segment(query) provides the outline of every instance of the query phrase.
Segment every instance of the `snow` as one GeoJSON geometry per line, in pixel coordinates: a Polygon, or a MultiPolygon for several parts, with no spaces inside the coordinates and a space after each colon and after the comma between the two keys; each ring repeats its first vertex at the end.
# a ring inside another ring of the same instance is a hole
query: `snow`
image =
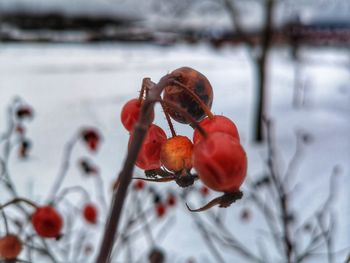
{"type": "MultiPolygon", "coordinates": [[[[254,68],[244,47],[227,47],[218,51],[205,45],[193,46],[179,45],[171,47],[161,47],[149,45],[117,44],[83,45],[1,44],[0,49],[0,131],[5,125],[5,108],[14,96],[18,95],[35,108],[35,118],[28,126],[29,135],[34,144],[30,159],[22,162],[12,155],[9,168],[21,195],[40,200],[48,195],[53,179],[58,172],[64,145],[82,126],[97,126],[103,134],[103,144],[98,154],[88,154],[82,144],[78,144],[74,150],[70,169],[64,185],[82,185],[94,192],[93,182],[82,178],[76,164],[77,157],[88,155],[100,167],[106,193],[110,195],[110,187],[120,169],[126,153],[128,137],[119,120],[120,110],[125,101],[138,95],[142,77],[150,77],[155,81],[168,72],[180,66],[191,66],[206,75],[214,87],[213,111],[219,114],[223,113],[234,120],[240,132],[243,144],[247,151],[249,163],[249,178],[255,178],[265,169],[266,147],[251,143],[254,96],[254,68]]],[[[295,149],[295,131],[303,130],[312,136],[312,142],[305,147],[295,181],[303,182],[293,196],[293,208],[306,218],[327,197],[330,175],[335,165],[342,167],[337,182],[339,187],[334,208],[338,219],[336,246],[339,250],[349,245],[350,214],[348,186],[350,182],[349,174],[350,146],[349,134],[350,130],[350,81],[349,67],[335,67],[334,63],[350,65],[348,51],[340,49],[303,49],[302,80],[306,84],[306,105],[298,110],[292,108],[293,66],[287,50],[281,48],[273,51],[270,62],[271,70],[269,77],[269,114],[274,122],[280,169],[284,171],[295,149]],[[317,64],[308,61],[324,61],[317,64]]],[[[215,262],[207,250],[184,204],[180,203],[175,215],[176,222],[160,245],[166,250],[169,262],[182,262],[191,257],[200,262],[215,262]]],[[[229,229],[240,237],[242,242],[254,247],[258,240],[266,237],[262,231],[265,227],[261,217],[254,213],[251,222],[243,223],[239,220],[240,211],[249,205],[244,199],[226,210],[226,222],[229,229]]],[[[191,136],[191,129],[176,123],[176,131],[191,136]]],[[[158,109],[155,123],[166,128],[166,122],[158,109]]],[[[240,262],[245,262],[234,253],[223,252],[228,263],[237,257],[240,262]]],[[[157,186],[162,190],[170,188],[179,191],[174,183],[157,186]]],[[[146,253],[144,243],[139,242],[137,252],[146,253]]],[[[274,255],[271,244],[267,242],[268,254],[274,255]]],[[[199,206],[201,201],[193,198],[193,206],[199,206]]],[[[314,261],[319,263],[326,259],[321,258],[314,261]]],[[[7,197],[1,195],[1,201],[7,197]]]]}

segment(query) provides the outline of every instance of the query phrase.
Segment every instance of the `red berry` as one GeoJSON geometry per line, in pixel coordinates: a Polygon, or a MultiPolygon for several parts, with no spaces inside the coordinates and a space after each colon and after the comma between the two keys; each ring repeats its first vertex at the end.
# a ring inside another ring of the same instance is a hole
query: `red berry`
{"type": "Polygon", "coordinates": [[[237,191],[243,182],[246,176],[247,162],[245,151],[236,139],[225,133],[217,132],[208,135],[208,137],[202,140],[194,146],[193,157],[193,165],[197,172],[199,177],[205,185],[212,189],[217,191],[230,192],[237,191]]]}
{"type": "Polygon", "coordinates": [[[20,253],[22,249],[22,243],[19,238],[15,235],[11,234],[9,234],[1,238],[0,239],[0,258],[7,260],[15,259],[20,253]]]}
{"type": "Polygon", "coordinates": [[[145,186],[145,182],[142,180],[136,180],[133,185],[133,187],[136,191],[138,190],[142,190],[145,186]]]}
{"type": "Polygon", "coordinates": [[[191,141],[187,137],[183,136],[176,136],[167,140],[163,145],[161,149],[160,158],[161,158],[161,162],[168,170],[177,172],[184,169],[189,170],[192,168],[192,151],[193,145],[191,141]]]}
{"type": "MultiPolygon", "coordinates": [[[[160,153],[162,145],[166,142],[167,138],[165,133],[158,125],[151,124],[146,135],[143,143],[137,158],[136,165],[140,168],[146,170],[158,169],[161,165],[160,158],[160,153]]],[[[129,141],[129,147],[132,139],[132,135],[131,134],[129,141]]]]}
{"type": "Polygon", "coordinates": [[[166,211],[166,206],[162,203],[157,203],[155,208],[156,210],[156,214],[158,218],[162,218],[165,215],[166,211]]]}
{"type": "MultiPolygon", "coordinates": [[[[212,104],[213,98],[213,91],[210,83],[204,75],[197,71],[191,68],[187,67],[183,67],[175,70],[171,73],[176,79],[177,81],[186,86],[200,98],[207,106],[210,110],[212,104]]],[[[173,84],[165,88],[163,99],[176,104],[180,107],[187,111],[195,120],[199,121],[205,117],[205,113],[196,100],[183,88],[177,84],[173,84]]],[[[171,117],[178,122],[187,124],[190,122],[186,118],[179,113],[169,108],[168,112],[171,117]]]]}
{"type": "Polygon", "coordinates": [[[19,135],[23,135],[25,132],[25,127],[19,124],[16,126],[15,132],[16,130],[16,134],[17,132],[19,135]]]}
{"type": "Polygon", "coordinates": [[[174,194],[170,194],[167,199],[167,201],[166,201],[168,206],[171,207],[175,206],[176,204],[176,196],[174,194]]]}
{"type": "Polygon", "coordinates": [[[63,220],[60,214],[51,206],[44,206],[36,209],[36,211],[32,214],[31,221],[34,228],[38,235],[42,237],[49,238],[57,238],[60,234],[63,224],[63,220]]]}
{"type": "Polygon", "coordinates": [[[208,187],[204,186],[203,185],[200,189],[200,192],[204,197],[208,195],[209,194],[209,190],[208,187]]]}
{"type": "Polygon", "coordinates": [[[89,203],[85,205],[83,209],[83,215],[85,219],[88,223],[95,224],[97,221],[97,215],[98,213],[96,208],[94,204],[89,203]]]}
{"type": "Polygon", "coordinates": [[[92,151],[96,151],[99,145],[100,140],[100,136],[98,131],[92,128],[87,128],[89,129],[84,129],[81,134],[83,139],[85,142],[88,148],[92,151]]]}
{"type": "MultiPolygon", "coordinates": [[[[130,131],[131,132],[139,117],[141,109],[141,104],[139,99],[130,99],[123,107],[121,113],[121,121],[126,130],[130,131]]],[[[152,111],[152,115],[150,116],[151,120],[152,123],[154,119],[154,111],[152,111]]]]}
{"type": "MultiPolygon", "coordinates": [[[[239,136],[238,131],[235,124],[228,118],[224,116],[218,115],[216,115],[212,118],[206,118],[202,120],[199,124],[207,133],[219,132],[223,132],[228,134],[232,136],[238,140],[239,141],[240,140],[239,136]]],[[[195,128],[193,136],[193,141],[195,145],[198,142],[202,139],[202,134],[196,129],[195,128]]]]}

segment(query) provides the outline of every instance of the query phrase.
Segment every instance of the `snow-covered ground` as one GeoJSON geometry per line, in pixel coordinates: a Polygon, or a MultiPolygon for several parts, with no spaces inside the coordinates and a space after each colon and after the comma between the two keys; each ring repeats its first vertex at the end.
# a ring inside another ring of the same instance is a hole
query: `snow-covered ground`
{"type": "MultiPolygon", "coordinates": [[[[58,171],[64,145],[81,126],[97,126],[103,134],[103,144],[97,155],[89,155],[100,167],[106,190],[110,195],[110,185],[121,167],[127,148],[128,135],[119,122],[120,109],[125,101],[137,95],[143,77],[150,77],[155,81],[168,72],[180,66],[190,66],[204,73],[211,82],[214,89],[213,111],[219,114],[223,113],[233,119],[239,128],[243,144],[247,151],[249,163],[248,176],[252,178],[262,174],[267,147],[251,143],[254,96],[254,68],[244,48],[225,48],[219,51],[204,45],[164,47],[123,44],[107,45],[0,45],[0,51],[0,131],[5,126],[5,108],[14,96],[19,95],[35,108],[35,119],[28,126],[29,135],[34,143],[30,159],[23,161],[18,160],[15,155],[11,156],[10,171],[21,195],[39,199],[47,195],[54,177],[58,171]]],[[[296,180],[304,182],[292,196],[294,209],[307,217],[327,196],[330,175],[334,166],[339,165],[341,171],[337,182],[339,186],[335,202],[335,208],[338,221],[335,244],[338,250],[350,245],[350,214],[349,194],[350,174],[349,166],[350,156],[350,58],[347,50],[308,49],[303,51],[303,56],[317,63],[302,64],[302,80],[306,85],[306,105],[300,109],[292,109],[293,65],[286,50],[278,49],[273,51],[270,63],[272,69],[269,78],[269,114],[274,121],[280,168],[284,170],[295,149],[295,131],[302,130],[312,135],[312,143],[305,148],[296,180]]],[[[199,262],[214,262],[193,224],[184,203],[177,209],[175,225],[160,245],[167,251],[169,262],[182,262],[191,256],[199,262]]],[[[242,201],[227,210],[226,223],[248,245],[254,245],[260,236],[256,230],[263,227],[260,216],[254,217],[250,222],[242,223],[239,219],[239,213],[246,204],[242,201]]],[[[90,189],[94,189],[88,180],[82,180],[75,161],[77,156],[87,155],[83,147],[79,144],[73,152],[73,161],[65,185],[81,184],[90,189]]],[[[176,125],[177,132],[191,136],[191,131],[188,127],[176,125]]],[[[166,127],[164,118],[159,110],[155,122],[161,126],[166,127]]],[[[228,263],[237,258],[236,254],[223,252],[228,263]]],[[[317,262],[324,262],[325,258],[317,258],[317,262]]],[[[174,183],[166,186],[177,189],[174,183]]],[[[239,258],[236,262],[244,262],[239,258]]]]}

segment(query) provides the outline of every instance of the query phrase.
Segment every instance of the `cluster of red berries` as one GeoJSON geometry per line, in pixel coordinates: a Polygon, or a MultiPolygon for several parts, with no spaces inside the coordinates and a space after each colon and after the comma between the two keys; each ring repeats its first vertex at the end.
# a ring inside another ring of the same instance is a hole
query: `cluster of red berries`
{"type": "MultiPolygon", "coordinates": [[[[241,145],[238,131],[233,121],[224,116],[211,114],[210,110],[213,99],[213,93],[211,85],[206,77],[194,69],[183,67],[172,72],[173,80],[164,88],[163,101],[167,106],[163,107],[167,114],[174,120],[195,127],[192,140],[185,136],[173,134],[172,138],[167,138],[166,134],[162,128],[154,124],[150,125],[138,155],[136,166],[144,170],[163,169],[176,173],[184,171],[189,172],[193,167],[196,171],[198,176],[206,186],[214,190],[231,193],[238,191],[246,175],[247,167],[247,160],[245,152],[241,145]],[[180,108],[197,123],[191,122],[190,118],[170,106],[172,104],[180,108]]],[[[121,122],[130,133],[129,145],[133,138],[133,128],[139,118],[144,97],[140,95],[140,99],[133,99],[127,102],[122,109],[121,116],[121,122]]],[[[153,121],[154,117],[154,111],[149,118],[153,121]]]]}
{"type": "Polygon", "coordinates": [[[154,196],[155,210],[156,216],[159,218],[161,218],[165,216],[168,209],[168,208],[172,208],[176,206],[177,200],[176,195],[172,193],[168,193],[166,199],[164,200],[162,200],[161,196],[157,194],[157,195],[154,196]]]}

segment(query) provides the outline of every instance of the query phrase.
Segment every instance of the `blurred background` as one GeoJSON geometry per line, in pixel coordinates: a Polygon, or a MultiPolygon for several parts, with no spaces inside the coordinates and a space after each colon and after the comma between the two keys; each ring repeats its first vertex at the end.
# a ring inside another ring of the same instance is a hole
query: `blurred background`
{"type": "MultiPolygon", "coordinates": [[[[346,262],[350,244],[350,208],[349,199],[350,169],[350,2],[346,0],[106,0],[0,0],[0,133],[5,132],[8,123],[7,108],[15,98],[19,97],[34,110],[35,117],[27,127],[27,136],[31,146],[27,157],[23,159],[15,150],[8,160],[8,167],[19,194],[42,203],[59,169],[65,144],[83,127],[97,127],[104,139],[97,155],[88,153],[79,145],[74,149],[64,186],[82,185],[89,191],[95,191],[94,183],[83,178],[77,163],[78,157],[86,156],[98,166],[107,200],[125,157],[129,135],[120,124],[120,110],[126,101],[138,96],[142,79],[149,76],[155,83],[164,75],[182,66],[189,66],[203,73],[211,82],[214,92],[213,113],[226,115],[236,123],[248,156],[248,176],[250,182],[255,183],[268,173],[268,133],[263,121],[265,116],[273,122],[274,160],[280,174],[294,173],[287,186],[291,215],[290,232],[296,242],[294,246],[300,255],[313,236],[309,234],[300,234],[298,229],[322,208],[331,191],[332,203],[323,225],[333,238],[315,248],[304,262],[346,262]],[[334,192],[330,182],[335,173],[334,192]],[[301,137],[303,146],[298,145],[301,137]]],[[[184,203],[180,199],[177,208],[169,212],[169,220],[151,222],[156,242],[168,262],[256,262],[225,243],[213,242],[217,251],[213,253],[184,203]]],[[[225,210],[215,208],[215,212],[239,241],[267,262],[287,262],[280,254],[267,223],[247,197],[225,210]]],[[[121,251],[113,262],[146,262],[152,246],[141,237],[131,244],[132,260],[127,249],[121,251]]],[[[91,244],[93,254],[87,258],[91,263],[97,250],[107,211],[101,208],[101,223],[90,232],[97,241],[91,244]]],[[[161,193],[173,192],[181,196],[182,190],[173,183],[151,185],[161,193]]],[[[266,207],[274,207],[278,199],[266,192],[260,196],[266,207]]],[[[170,133],[161,109],[157,108],[156,123],[170,133]]],[[[175,123],[176,132],[192,138],[190,127],[175,123]]],[[[200,219],[213,231],[217,225],[201,214],[200,219]]],[[[203,204],[203,199],[195,196],[188,201],[197,207],[203,204]]],[[[67,262],[79,262],[75,253],[68,255],[67,262]]],[[[0,196],[1,203],[9,199],[11,195],[3,191],[0,196]]],[[[251,192],[251,184],[245,183],[242,191],[251,192]]],[[[152,199],[141,205],[152,206],[152,199]]],[[[215,197],[219,193],[211,192],[209,197],[215,197]]],[[[137,169],[136,173],[142,176],[142,171],[137,169]]],[[[71,198],[78,202],[78,195],[71,198]]],[[[279,212],[277,208],[276,217],[278,222],[279,212]]],[[[37,258],[37,262],[48,262],[37,258]]]]}

